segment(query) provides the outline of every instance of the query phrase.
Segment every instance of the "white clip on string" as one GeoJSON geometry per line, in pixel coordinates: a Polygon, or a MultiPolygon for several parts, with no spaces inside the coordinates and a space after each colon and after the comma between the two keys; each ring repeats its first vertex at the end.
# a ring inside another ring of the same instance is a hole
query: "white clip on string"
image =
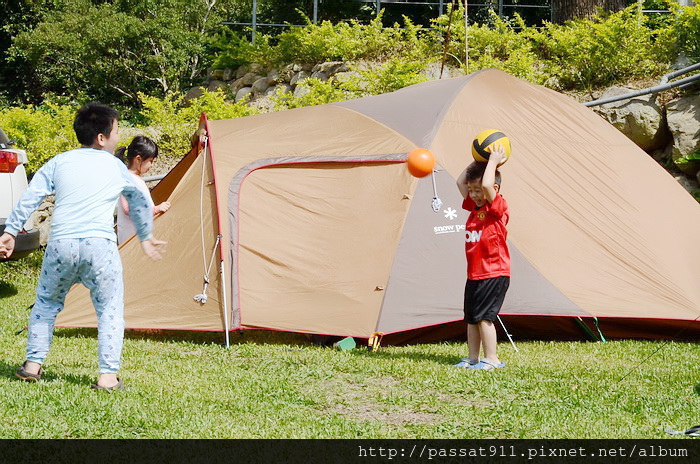
{"type": "Polygon", "coordinates": [[[431,205],[434,212],[437,213],[439,212],[443,204],[443,203],[439,197],[438,197],[436,184],[435,177],[435,170],[433,170],[431,174],[433,187],[434,196],[433,196],[431,205]]]}

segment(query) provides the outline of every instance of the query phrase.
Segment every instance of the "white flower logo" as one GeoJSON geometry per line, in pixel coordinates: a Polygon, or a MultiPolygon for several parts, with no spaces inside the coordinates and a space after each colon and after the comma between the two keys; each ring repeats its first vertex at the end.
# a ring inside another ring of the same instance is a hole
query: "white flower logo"
{"type": "Polygon", "coordinates": [[[457,216],[457,211],[450,207],[447,208],[449,209],[444,210],[444,214],[445,218],[452,220],[454,220],[457,216]]]}

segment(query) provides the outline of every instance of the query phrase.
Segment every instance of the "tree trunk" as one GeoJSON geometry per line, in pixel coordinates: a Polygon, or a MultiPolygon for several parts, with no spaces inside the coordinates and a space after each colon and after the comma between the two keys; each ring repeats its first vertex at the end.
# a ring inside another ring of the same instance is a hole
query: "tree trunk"
{"type": "Polygon", "coordinates": [[[628,6],[631,2],[627,0],[551,0],[551,7],[552,22],[560,24],[572,19],[583,18],[595,13],[597,8],[602,8],[607,11],[618,11],[628,6]]]}

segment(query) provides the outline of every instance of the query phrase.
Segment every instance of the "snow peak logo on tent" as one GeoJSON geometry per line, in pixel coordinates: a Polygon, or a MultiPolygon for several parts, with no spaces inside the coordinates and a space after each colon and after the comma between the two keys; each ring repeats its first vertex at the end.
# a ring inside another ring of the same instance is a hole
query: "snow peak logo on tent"
{"type": "MultiPolygon", "coordinates": [[[[443,234],[447,234],[464,231],[466,227],[464,224],[452,224],[448,225],[440,225],[434,226],[434,234],[437,235],[443,234]]],[[[444,218],[453,221],[458,217],[457,210],[451,207],[447,207],[443,212],[444,218]]]]}
{"type": "Polygon", "coordinates": [[[457,225],[434,226],[434,234],[438,235],[439,234],[446,234],[463,231],[466,229],[466,226],[462,224],[462,225],[457,224],[457,225]]]}

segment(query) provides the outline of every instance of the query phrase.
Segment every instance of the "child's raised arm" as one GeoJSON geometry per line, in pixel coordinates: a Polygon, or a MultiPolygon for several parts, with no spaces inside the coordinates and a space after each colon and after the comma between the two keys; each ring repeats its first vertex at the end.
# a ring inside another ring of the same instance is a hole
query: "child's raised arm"
{"type": "Polygon", "coordinates": [[[457,186],[464,199],[468,197],[468,189],[466,177],[467,177],[467,172],[478,162],[474,161],[467,166],[459,176],[456,182],[457,186]]]}
{"type": "Polygon", "coordinates": [[[488,203],[492,203],[496,196],[497,192],[494,186],[495,184],[495,174],[500,162],[506,159],[505,150],[501,144],[495,144],[493,149],[489,157],[482,179],[482,187],[484,192],[484,196],[488,203]]]}

